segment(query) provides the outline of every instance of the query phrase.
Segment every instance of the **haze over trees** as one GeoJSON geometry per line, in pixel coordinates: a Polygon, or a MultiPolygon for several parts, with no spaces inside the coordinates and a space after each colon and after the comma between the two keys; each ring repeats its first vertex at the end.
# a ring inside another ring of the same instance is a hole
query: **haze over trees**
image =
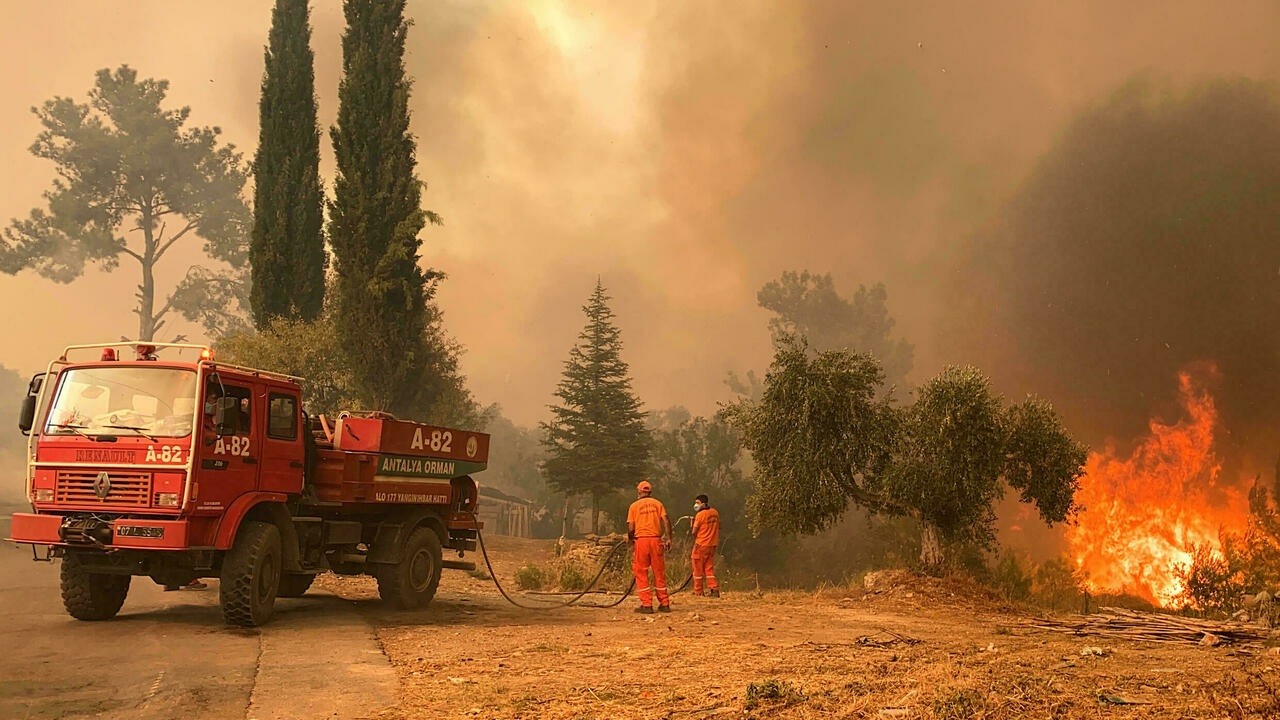
{"type": "MultiPolygon", "coordinates": [[[[722,417],[693,416],[682,406],[649,415],[649,427],[653,442],[651,458],[655,495],[664,502],[673,522],[682,516],[691,515],[693,498],[698,494],[707,493],[711,503],[721,514],[721,554],[730,561],[758,569],[769,568],[788,547],[774,532],[754,535],[747,520],[746,505],[752,486],[743,473],[745,464],[737,431],[722,417]]],[[[687,521],[676,532],[687,533],[690,528],[687,521]]]]}
{"type": "Polygon", "coordinates": [[[260,134],[254,161],[254,219],[250,257],[253,276],[251,299],[255,327],[263,330],[272,318],[314,320],[323,310],[327,261],[323,228],[323,193],[319,172],[319,133],[314,81],[314,56],[311,48],[308,0],[277,0],[273,10],[259,105],[260,134]]]}
{"type": "Polygon", "coordinates": [[[769,329],[776,344],[787,336],[798,335],[806,338],[809,346],[818,351],[839,350],[871,354],[878,360],[885,373],[887,386],[903,389],[913,363],[914,347],[904,339],[891,337],[895,323],[887,309],[887,290],[882,283],[869,288],[862,285],[847,299],[838,293],[830,274],[817,275],[806,271],[785,271],[779,278],[764,285],[757,294],[758,305],[776,314],[769,321],[769,329]]]}
{"type": "MultiPolygon", "coordinates": [[[[217,343],[218,357],[234,363],[303,377],[306,411],[312,414],[368,409],[364,396],[354,386],[354,373],[341,346],[329,312],[316,320],[308,321],[274,318],[262,332],[245,331],[224,336],[217,343]]],[[[461,348],[445,334],[438,316],[433,316],[425,332],[423,340],[436,346],[431,363],[425,370],[431,376],[427,381],[431,393],[417,393],[413,403],[400,408],[404,417],[455,427],[482,428],[496,411],[492,408],[482,408],[471,393],[458,366],[461,348]]]]}
{"type": "MultiPolygon", "coordinates": [[[[0,448],[0,473],[11,479],[24,477],[24,467],[26,459],[26,438],[16,431],[20,409],[27,390],[28,381],[17,372],[0,364],[0,448]]],[[[20,481],[12,481],[0,484],[0,505],[26,502],[24,482],[20,481]]]]}
{"type": "Polygon", "coordinates": [[[583,309],[587,322],[565,363],[563,375],[555,393],[560,402],[550,407],[552,420],[541,424],[547,456],[542,466],[547,483],[566,496],[588,495],[592,501],[592,532],[599,532],[600,503],[605,497],[633,487],[647,474],[652,441],[640,410],[641,404],[632,389],[628,366],[621,356],[622,342],[604,286],[599,281],[583,309]]]}
{"type": "Polygon", "coordinates": [[[549,507],[552,503],[551,491],[540,474],[539,467],[545,458],[545,449],[541,442],[541,434],[537,428],[523,427],[496,412],[484,429],[491,435],[489,463],[484,476],[485,483],[549,507]]]}
{"type": "Polygon", "coordinates": [[[1062,522],[1072,513],[1074,495],[1087,450],[1068,435],[1049,404],[1033,398],[1008,407],[993,393],[986,378],[973,368],[949,368],[919,389],[915,403],[903,408],[894,407],[883,392],[884,374],[874,357],[838,350],[813,353],[802,339],[784,338],[779,344],[759,401],[745,399],[726,409],[726,415],[740,434],[756,465],[748,510],[755,525],[788,534],[821,532],[841,517],[852,503],[878,513],[911,517],[921,526],[921,564],[932,569],[944,563],[944,544],[969,542],[987,546],[993,542],[994,502],[1012,487],[1023,501],[1035,504],[1043,521],[1062,522]]]}
{"type": "Polygon", "coordinates": [[[55,164],[58,176],[44,195],[48,208],[35,208],[26,219],[12,221],[0,242],[0,271],[13,274],[28,268],[55,282],[69,283],[82,275],[88,262],[111,272],[123,261],[137,263],[138,340],[153,340],[173,312],[202,325],[210,335],[218,336],[243,325],[248,298],[248,276],[244,269],[250,215],[241,195],[247,177],[240,156],[231,145],[219,144],[217,127],[186,127],[190,108],[164,109],[168,81],[139,78],[135,69],[126,66],[98,71],[86,104],[58,96],[33,109],[43,127],[30,152],[55,164]],[[206,255],[231,267],[189,266],[168,295],[161,290],[160,264],[178,244],[189,245],[200,242],[206,255]]]}

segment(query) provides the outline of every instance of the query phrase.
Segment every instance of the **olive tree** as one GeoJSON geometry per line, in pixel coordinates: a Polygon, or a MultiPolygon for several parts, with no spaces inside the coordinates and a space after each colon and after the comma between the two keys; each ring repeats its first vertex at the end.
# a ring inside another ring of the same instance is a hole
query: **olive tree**
{"type": "Polygon", "coordinates": [[[994,504],[1010,487],[1018,492],[1022,501],[1035,504],[1046,523],[1064,521],[1075,510],[1073,499],[1087,451],[1066,432],[1049,403],[1034,398],[1009,406],[992,392],[988,380],[975,368],[949,368],[919,389],[915,403],[901,408],[879,394],[885,377],[874,357],[839,351],[811,353],[802,338],[781,341],[759,401],[743,400],[725,410],[755,462],[754,489],[749,506],[755,526],[790,533],[818,533],[839,519],[852,503],[871,511],[914,518],[921,527],[921,563],[929,569],[943,564],[943,542],[973,542],[989,547],[994,538],[994,504]]]}

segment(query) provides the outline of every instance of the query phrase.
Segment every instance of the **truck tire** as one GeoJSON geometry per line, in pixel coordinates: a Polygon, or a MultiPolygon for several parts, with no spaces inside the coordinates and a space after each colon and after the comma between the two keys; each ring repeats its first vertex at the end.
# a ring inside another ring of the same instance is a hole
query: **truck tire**
{"type": "Polygon", "coordinates": [[[246,521],[241,524],[232,547],[223,559],[220,581],[220,603],[225,622],[231,625],[253,627],[265,624],[272,615],[281,575],[281,543],[279,531],[274,524],[257,521],[246,521]]]}
{"type": "Polygon", "coordinates": [[[402,550],[402,555],[399,563],[382,565],[376,572],[379,594],[384,603],[395,609],[407,610],[423,607],[430,603],[438,587],[442,569],[442,550],[439,538],[430,528],[418,527],[411,532],[402,550]]]}
{"type": "Polygon", "coordinates": [[[60,586],[63,603],[68,614],[77,619],[87,621],[98,621],[110,619],[119,612],[127,596],[132,578],[127,575],[92,573],[86,571],[79,556],[69,552],[62,560],[60,575],[60,586]]]}
{"type": "Polygon", "coordinates": [[[303,596],[311,586],[315,578],[315,574],[293,573],[286,573],[281,577],[278,590],[277,597],[290,598],[295,598],[303,596]]]}

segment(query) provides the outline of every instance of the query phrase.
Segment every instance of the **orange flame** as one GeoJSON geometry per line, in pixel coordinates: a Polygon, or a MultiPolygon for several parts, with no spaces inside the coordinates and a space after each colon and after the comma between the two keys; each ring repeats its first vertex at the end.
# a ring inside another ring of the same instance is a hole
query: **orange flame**
{"type": "Polygon", "coordinates": [[[1151,419],[1149,436],[1143,439],[1128,458],[1119,458],[1114,447],[1090,454],[1075,500],[1085,508],[1066,531],[1071,553],[1088,589],[1094,592],[1122,592],[1138,596],[1160,606],[1177,607],[1183,587],[1176,571],[1191,564],[1193,546],[1208,546],[1214,552],[1220,551],[1219,532],[1242,532],[1247,524],[1248,504],[1245,493],[1235,488],[1217,486],[1221,464],[1212,450],[1217,413],[1212,396],[1186,371],[1179,374],[1180,399],[1187,418],[1170,425],[1151,419]]]}

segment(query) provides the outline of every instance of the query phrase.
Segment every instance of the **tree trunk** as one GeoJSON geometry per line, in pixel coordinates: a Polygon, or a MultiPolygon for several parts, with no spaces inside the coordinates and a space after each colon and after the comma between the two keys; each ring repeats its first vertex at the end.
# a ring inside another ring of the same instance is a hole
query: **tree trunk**
{"type": "Polygon", "coordinates": [[[599,498],[594,492],[592,495],[592,533],[599,536],[599,498]]]}
{"type": "Polygon", "coordinates": [[[141,282],[138,288],[139,341],[152,341],[157,330],[154,314],[154,296],[155,292],[154,271],[155,258],[158,242],[154,235],[154,223],[150,208],[143,206],[141,225],[143,230],[144,242],[141,264],[141,282]]]}
{"type": "Polygon", "coordinates": [[[154,280],[153,269],[150,263],[145,263],[142,268],[142,282],[139,286],[139,305],[138,309],[139,319],[139,340],[146,341],[153,340],[156,331],[154,313],[154,280]]]}
{"type": "Polygon", "coordinates": [[[944,561],[937,525],[921,519],[921,551],[920,560],[923,567],[928,571],[935,571],[940,569],[944,561]]]}

